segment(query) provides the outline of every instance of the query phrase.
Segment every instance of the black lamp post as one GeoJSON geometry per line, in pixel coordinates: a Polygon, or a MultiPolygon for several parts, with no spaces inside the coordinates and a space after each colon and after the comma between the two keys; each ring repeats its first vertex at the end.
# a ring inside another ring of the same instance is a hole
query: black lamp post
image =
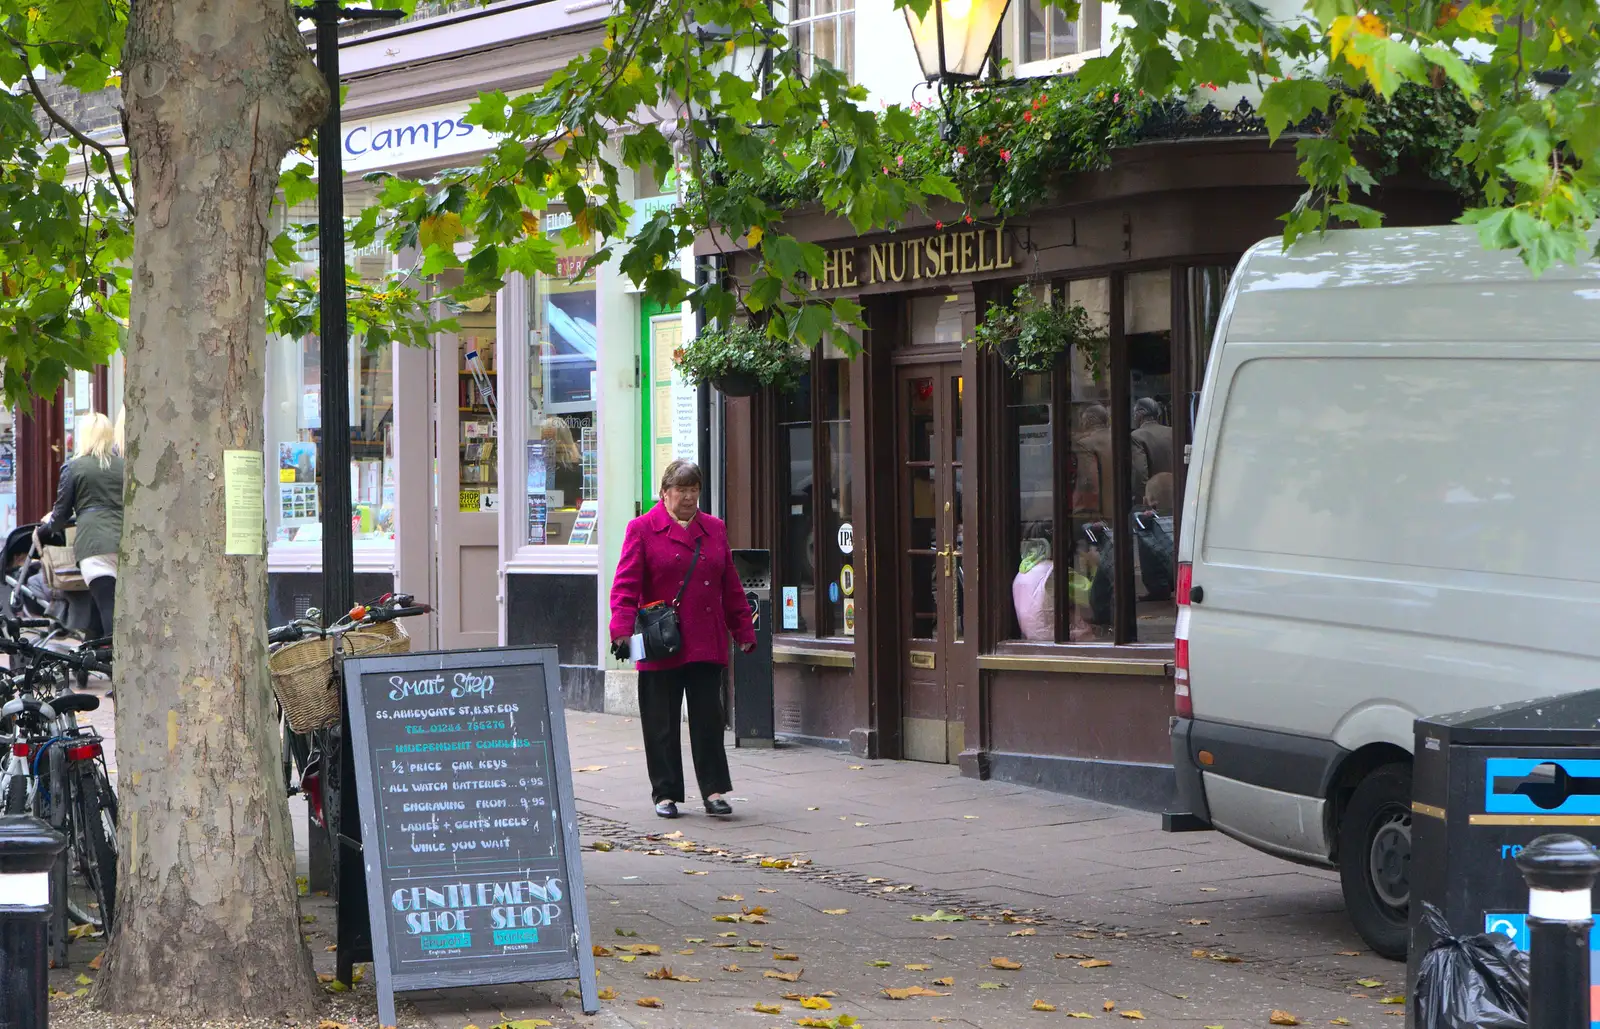
{"type": "Polygon", "coordinates": [[[927,15],[918,16],[909,5],[904,10],[926,81],[936,84],[945,116],[942,133],[948,142],[953,139],[958,125],[953,92],[960,85],[978,80],[989,58],[1010,0],[932,0],[927,15]]]}

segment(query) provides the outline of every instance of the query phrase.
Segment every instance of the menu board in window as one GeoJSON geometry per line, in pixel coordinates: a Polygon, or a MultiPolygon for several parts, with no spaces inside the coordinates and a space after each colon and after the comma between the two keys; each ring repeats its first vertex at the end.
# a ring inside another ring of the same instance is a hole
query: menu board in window
{"type": "Polygon", "coordinates": [[[594,1013],[598,1005],[556,650],[553,646],[420,653],[349,660],[345,663],[381,1024],[395,1025],[395,991],[579,978],[584,1011],[594,1013]]]}

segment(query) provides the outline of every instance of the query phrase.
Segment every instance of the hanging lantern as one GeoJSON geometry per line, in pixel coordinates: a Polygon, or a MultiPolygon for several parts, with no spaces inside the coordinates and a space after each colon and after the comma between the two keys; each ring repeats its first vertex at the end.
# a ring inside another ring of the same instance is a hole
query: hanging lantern
{"type": "Polygon", "coordinates": [[[926,16],[918,17],[909,6],[905,10],[908,25],[916,47],[919,61],[927,81],[945,83],[972,81],[980,77],[1010,0],[932,0],[926,16]]]}

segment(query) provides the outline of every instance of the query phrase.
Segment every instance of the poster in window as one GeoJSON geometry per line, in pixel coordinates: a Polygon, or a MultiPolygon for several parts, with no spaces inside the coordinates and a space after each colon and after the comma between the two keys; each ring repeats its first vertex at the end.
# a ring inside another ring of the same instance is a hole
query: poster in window
{"type": "Polygon", "coordinates": [[[558,413],[593,408],[591,376],[597,367],[597,310],[594,272],[592,268],[576,283],[569,281],[582,270],[589,257],[588,252],[570,251],[558,258],[558,275],[544,277],[543,316],[548,334],[540,359],[547,411],[558,413]]]}
{"type": "Polygon", "coordinates": [[[279,527],[294,527],[311,525],[320,522],[320,513],[318,503],[318,487],[316,483],[279,482],[279,527]]]}
{"type": "Polygon", "coordinates": [[[547,501],[543,494],[530,494],[527,498],[528,522],[528,537],[527,542],[531,545],[542,545],[546,543],[548,514],[547,501]]]}
{"type": "Polygon", "coordinates": [[[312,443],[293,442],[279,444],[279,483],[316,483],[316,444],[312,443]]]}
{"type": "Polygon", "coordinates": [[[9,443],[0,443],[0,482],[10,482],[14,480],[15,474],[15,454],[13,445],[9,443]]]}

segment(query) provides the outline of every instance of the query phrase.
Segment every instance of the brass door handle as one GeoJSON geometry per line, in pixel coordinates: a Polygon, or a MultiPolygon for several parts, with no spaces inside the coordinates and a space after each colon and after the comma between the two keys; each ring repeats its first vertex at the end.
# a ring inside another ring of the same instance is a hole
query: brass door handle
{"type": "Polygon", "coordinates": [[[945,558],[945,569],[944,573],[947,578],[951,575],[951,562],[953,550],[953,546],[947,546],[941,550],[936,551],[936,556],[945,558]]]}

